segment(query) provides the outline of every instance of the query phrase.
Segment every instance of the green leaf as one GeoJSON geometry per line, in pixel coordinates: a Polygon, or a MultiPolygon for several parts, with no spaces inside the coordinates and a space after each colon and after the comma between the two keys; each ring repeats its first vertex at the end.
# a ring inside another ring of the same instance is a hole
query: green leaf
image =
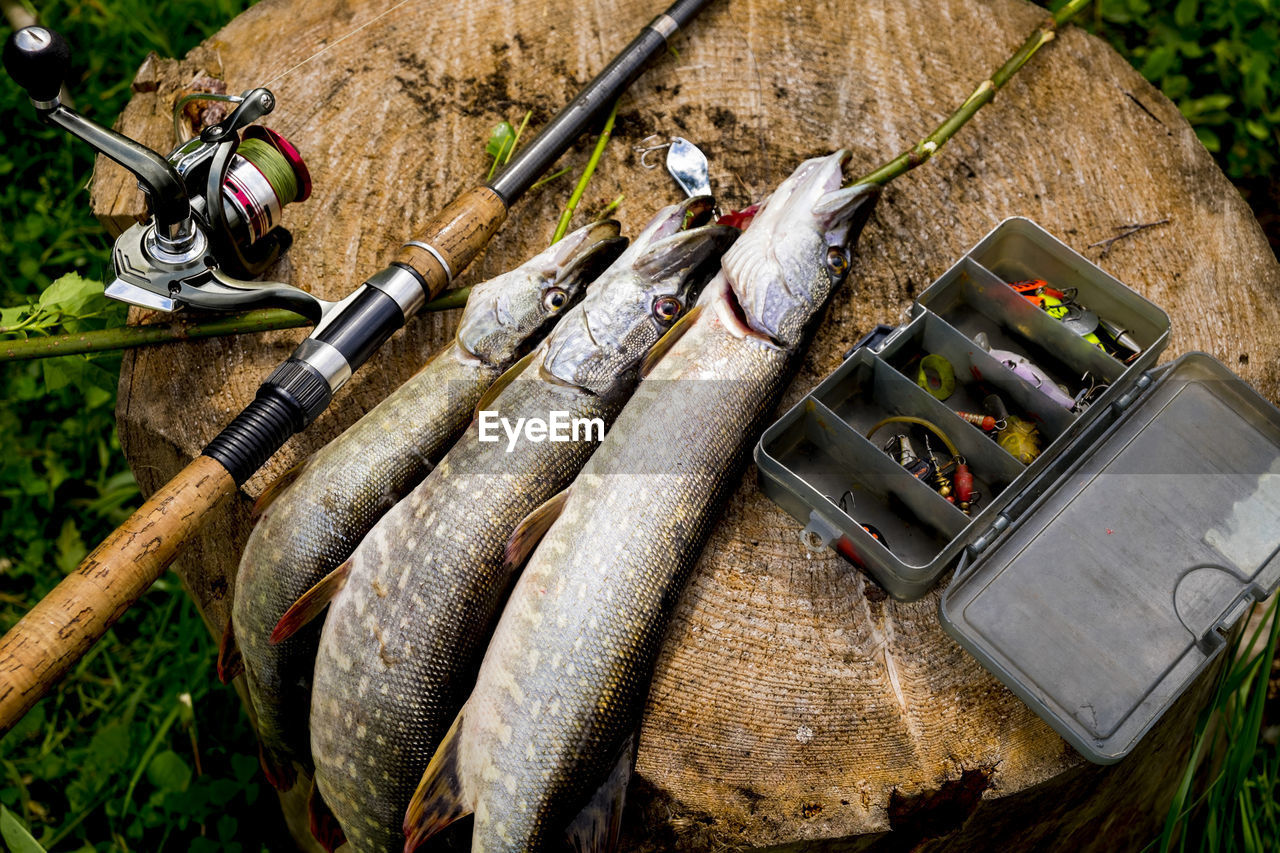
{"type": "Polygon", "coordinates": [[[495,159],[504,156],[513,144],[515,139],[515,130],[509,122],[503,121],[493,127],[485,147],[485,152],[495,159]]]}
{"type": "Polygon", "coordinates": [[[41,293],[39,303],[43,308],[54,309],[64,315],[77,315],[83,312],[86,306],[103,298],[104,285],[100,282],[84,279],[79,274],[72,272],[60,277],[41,293]]]}
{"type": "Polygon", "coordinates": [[[167,791],[185,791],[192,781],[192,770],[182,758],[175,751],[167,750],[157,754],[148,765],[146,773],[148,780],[157,788],[167,791]]]}
{"type": "Polygon", "coordinates": [[[1174,19],[1176,24],[1180,27],[1187,27],[1195,22],[1198,9],[1198,0],[1179,0],[1174,11],[1174,19]]]}
{"type": "Polygon", "coordinates": [[[1220,150],[1221,144],[1217,135],[1210,129],[1204,126],[1195,128],[1196,135],[1207,150],[1211,152],[1216,152],[1220,150]]]}
{"type": "Polygon", "coordinates": [[[113,721],[99,728],[90,742],[87,771],[109,773],[121,770],[128,764],[131,739],[128,725],[119,721],[113,721]]]}
{"type": "Polygon", "coordinates": [[[1255,138],[1261,140],[1269,139],[1270,134],[1266,126],[1256,120],[1251,119],[1245,121],[1245,127],[1248,133],[1255,138]]]}
{"type": "Polygon", "coordinates": [[[0,805],[0,834],[11,853],[46,853],[45,848],[39,844],[18,818],[2,805],[0,805]]]}
{"type": "Polygon", "coordinates": [[[59,569],[64,575],[74,570],[87,553],[88,550],[74,520],[69,518],[64,521],[56,542],[57,551],[55,559],[59,569]]]}
{"type": "Polygon", "coordinates": [[[1151,51],[1140,70],[1144,77],[1151,81],[1158,82],[1170,71],[1177,56],[1176,48],[1172,45],[1162,45],[1151,51]]]}

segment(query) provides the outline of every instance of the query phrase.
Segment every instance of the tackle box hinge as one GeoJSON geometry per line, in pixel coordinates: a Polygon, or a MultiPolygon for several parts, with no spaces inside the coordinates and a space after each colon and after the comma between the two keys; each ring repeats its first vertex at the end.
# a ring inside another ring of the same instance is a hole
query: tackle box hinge
{"type": "Polygon", "coordinates": [[[1007,515],[1001,512],[996,517],[991,526],[969,545],[970,552],[976,556],[981,553],[995,541],[1003,531],[1007,529],[1013,520],[1007,515]]]}
{"type": "Polygon", "coordinates": [[[1141,396],[1152,384],[1154,380],[1150,372],[1144,372],[1135,381],[1133,387],[1116,400],[1113,404],[1114,410],[1118,413],[1127,410],[1137,398],[1141,396]]]}

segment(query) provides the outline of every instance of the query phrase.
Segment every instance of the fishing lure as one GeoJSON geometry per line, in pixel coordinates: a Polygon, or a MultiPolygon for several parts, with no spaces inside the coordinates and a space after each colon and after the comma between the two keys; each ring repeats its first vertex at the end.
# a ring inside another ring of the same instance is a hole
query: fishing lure
{"type": "Polygon", "coordinates": [[[944,467],[938,460],[926,434],[925,439],[925,447],[929,462],[933,469],[931,480],[934,488],[942,497],[953,503],[955,499],[952,495],[952,482],[945,472],[944,467]]]}
{"type": "Polygon", "coordinates": [[[974,488],[973,475],[963,456],[954,459],[955,471],[952,479],[954,484],[956,502],[959,509],[968,514],[977,503],[981,496],[974,488]]]}
{"type": "MultiPolygon", "coordinates": [[[[862,565],[853,552],[852,544],[844,537],[840,537],[836,551],[857,564],[862,565]]],[[[853,492],[845,489],[837,502],[840,508],[852,518],[854,499],[853,492]]],[[[883,535],[874,525],[859,523],[864,531],[888,550],[891,550],[883,535]]]]}
{"type": "Polygon", "coordinates": [[[968,422],[977,426],[985,432],[991,432],[997,430],[1004,429],[1006,424],[1003,419],[998,420],[994,417],[990,415],[982,415],[960,411],[955,412],[959,417],[968,422]]]}
{"type": "Polygon", "coordinates": [[[1031,464],[1041,453],[1041,438],[1035,425],[1024,419],[1011,415],[1007,419],[1006,429],[1000,431],[997,441],[999,446],[1023,464],[1031,464]]]}
{"type": "Polygon", "coordinates": [[[925,480],[934,474],[933,468],[929,463],[920,458],[906,433],[901,433],[892,436],[882,449],[892,457],[915,478],[925,480]]]}
{"type": "Polygon", "coordinates": [[[945,357],[937,354],[931,354],[925,356],[920,363],[917,374],[917,385],[921,388],[940,401],[945,400],[955,392],[956,380],[953,367],[945,357]]]}

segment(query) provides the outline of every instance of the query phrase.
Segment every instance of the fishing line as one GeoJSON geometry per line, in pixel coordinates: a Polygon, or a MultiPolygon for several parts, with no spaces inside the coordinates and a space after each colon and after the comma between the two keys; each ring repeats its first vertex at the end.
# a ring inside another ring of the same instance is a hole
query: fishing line
{"type": "Polygon", "coordinates": [[[299,188],[298,176],[293,166],[278,150],[265,140],[257,138],[246,138],[238,146],[235,152],[259,170],[274,191],[282,207],[297,199],[299,188]]]}
{"type": "Polygon", "coordinates": [[[356,34],[412,1],[410,0],[402,0],[376,16],[367,22],[355,28],[283,72],[262,84],[263,89],[267,87],[312,61],[356,34]]]}

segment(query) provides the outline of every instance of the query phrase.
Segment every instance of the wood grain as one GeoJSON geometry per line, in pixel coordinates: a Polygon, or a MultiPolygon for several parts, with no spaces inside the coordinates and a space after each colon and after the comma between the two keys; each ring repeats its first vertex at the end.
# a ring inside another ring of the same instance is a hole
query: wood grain
{"type": "MultiPolygon", "coordinates": [[[[1090,766],[940,630],[936,592],[914,603],[896,602],[836,557],[811,557],[797,544],[800,527],[759,493],[752,470],[733,499],[683,598],[652,687],[627,821],[629,849],[835,849],[994,844],[1013,850],[1059,843],[1082,849],[1140,846],[1157,833],[1206,683],[1200,682],[1129,759],[1112,769],[1090,766]]],[[[784,403],[789,405],[837,365],[847,348],[876,322],[898,322],[917,294],[1002,218],[1027,215],[1092,259],[1117,225],[1171,219],[1114,245],[1101,266],[1167,310],[1174,322],[1170,355],[1198,349],[1214,353],[1274,401],[1280,391],[1280,269],[1251,213],[1171,103],[1103,43],[1069,27],[929,163],[889,187],[862,239],[858,258],[784,403]]],[[[310,164],[316,193],[284,214],[296,244],[272,275],[333,299],[388,262],[417,226],[487,171],[483,147],[491,125],[532,112],[531,130],[543,125],[658,9],[646,0],[476,2],[452,7],[381,0],[312,3],[265,0],[180,62],[149,62],[120,126],[131,135],[166,148],[171,98],[198,72],[220,75],[233,92],[269,81],[281,104],[267,123],[293,140],[310,164]]],[[[663,171],[642,169],[634,147],[651,134],[685,136],[707,151],[721,206],[738,208],[765,195],[802,158],[846,146],[854,173],[866,171],[924,135],[1017,47],[1045,13],[1019,0],[803,0],[725,0],[710,7],[621,101],[617,125],[576,218],[583,223],[619,194],[625,234],[678,192],[663,171]]],[[[259,382],[304,333],[283,332],[138,350],[125,359],[118,413],[122,442],[143,487],[152,490],[178,470],[251,398],[259,382]]],[[[454,314],[418,316],[341,392],[327,413],[253,478],[178,566],[213,631],[222,632],[240,548],[249,531],[248,503],[270,479],[333,437],[417,369],[453,332],[454,314]]],[[[513,206],[505,227],[458,283],[465,284],[510,268],[547,243],[573,175],[549,183],[513,206]]],[[[110,164],[100,164],[93,189],[95,211],[123,222],[139,210],[134,182],[110,164]]],[[[561,159],[576,174],[590,154],[587,139],[561,159]]]]}

